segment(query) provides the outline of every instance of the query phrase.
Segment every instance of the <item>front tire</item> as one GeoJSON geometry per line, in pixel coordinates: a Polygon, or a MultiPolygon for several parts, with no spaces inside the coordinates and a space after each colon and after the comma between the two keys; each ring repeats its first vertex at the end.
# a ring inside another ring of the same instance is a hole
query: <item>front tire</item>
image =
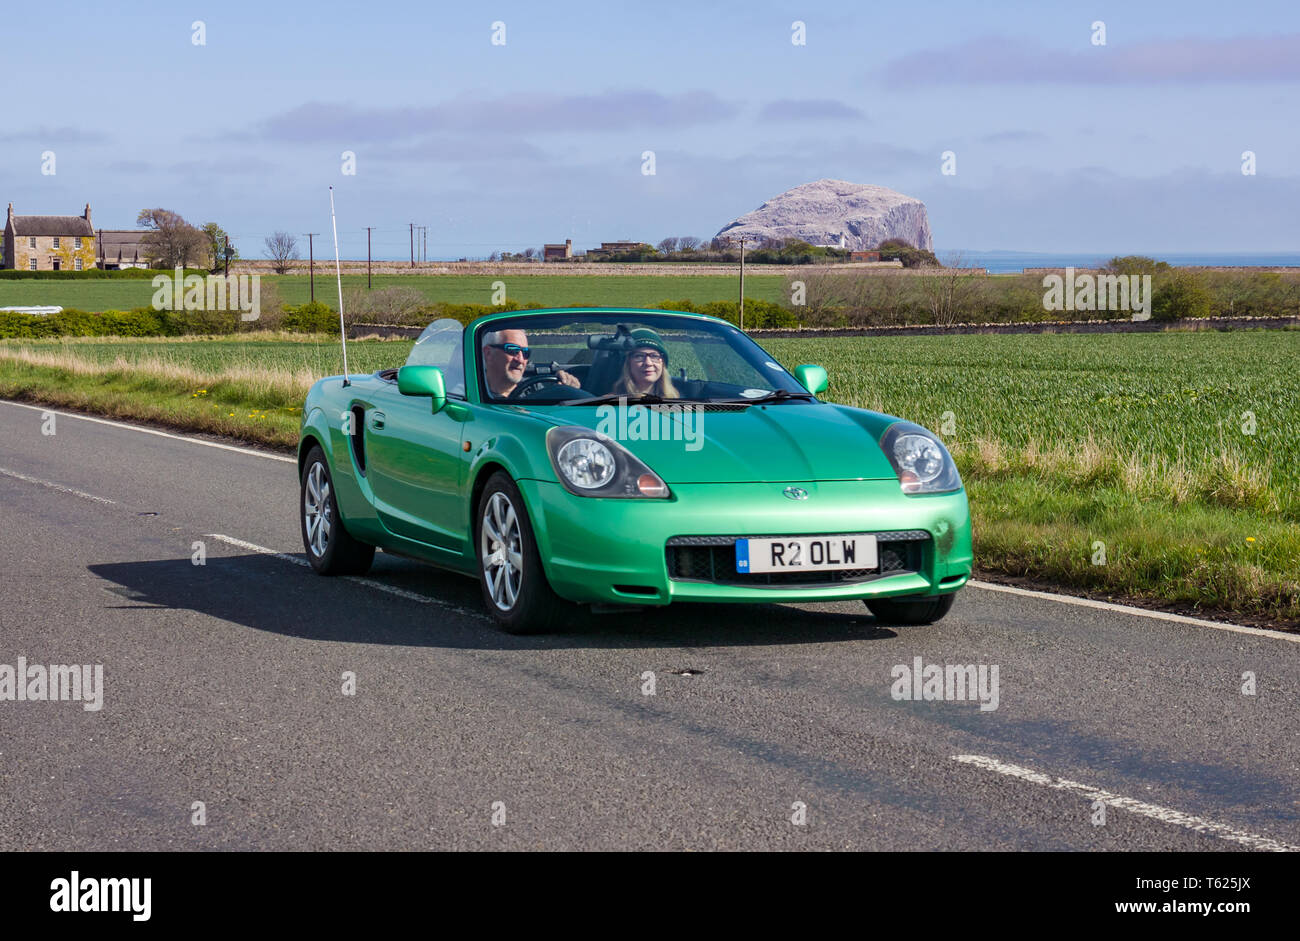
{"type": "Polygon", "coordinates": [[[514,481],[504,472],[498,471],[487,481],[476,511],[475,543],[478,548],[480,583],[485,607],[503,631],[515,635],[545,633],[558,628],[573,607],[555,594],[547,581],[523,499],[514,481]]]}
{"type": "Polygon", "coordinates": [[[369,571],[376,547],[361,542],[350,535],[343,524],[325,454],[318,445],[310,450],[303,468],[300,491],[300,515],[302,536],[308,560],[315,571],[323,575],[359,575],[369,571]]]}
{"type": "Polygon", "coordinates": [[[953,605],[956,592],[940,596],[918,599],[896,598],[865,600],[866,606],[879,621],[889,624],[906,625],[925,625],[937,622],[947,614],[953,605]]]}

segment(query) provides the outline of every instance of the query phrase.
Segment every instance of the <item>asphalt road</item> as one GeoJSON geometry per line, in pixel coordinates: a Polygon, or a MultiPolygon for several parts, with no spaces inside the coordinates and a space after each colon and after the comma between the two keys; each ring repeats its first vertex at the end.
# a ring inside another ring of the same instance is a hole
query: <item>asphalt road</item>
{"type": "Polygon", "coordinates": [[[561,635],[521,639],[499,633],[483,615],[475,582],[382,553],[365,580],[322,579],[304,565],[296,511],[296,469],[292,461],[58,415],[53,435],[42,434],[42,410],[0,402],[0,663],[103,665],[103,705],[0,699],[0,849],[454,849],[1259,850],[1300,847],[1300,643],[1284,635],[1228,630],[970,586],[939,625],[909,628],[878,626],[861,604],[672,607],[652,614],[592,616],[561,635]],[[895,700],[892,668],[923,664],[997,666],[998,708],[981,710],[978,702],[895,700]],[[1245,672],[1255,674],[1256,694],[1242,694],[1245,672]],[[205,544],[206,565],[193,565],[196,541],[205,544]],[[344,695],[344,672],[355,674],[355,694],[344,695]]]}

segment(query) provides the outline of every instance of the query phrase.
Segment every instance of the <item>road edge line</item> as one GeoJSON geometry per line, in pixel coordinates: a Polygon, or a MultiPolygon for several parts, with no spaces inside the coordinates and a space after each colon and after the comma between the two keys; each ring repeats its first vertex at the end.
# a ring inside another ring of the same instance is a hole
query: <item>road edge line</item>
{"type": "Polygon", "coordinates": [[[175,440],[184,441],[204,446],[290,463],[297,464],[296,458],[257,450],[250,448],[209,441],[185,435],[168,432],[115,420],[62,411],[52,407],[35,405],[6,399],[0,399],[0,404],[10,405],[36,411],[47,412],[59,416],[116,427],[175,440]]]}
{"type": "Polygon", "coordinates": [[[973,579],[966,583],[972,587],[1079,606],[1179,623],[1300,643],[1300,635],[1286,632],[1197,618],[1189,616],[1069,595],[996,584],[973,579]]]}

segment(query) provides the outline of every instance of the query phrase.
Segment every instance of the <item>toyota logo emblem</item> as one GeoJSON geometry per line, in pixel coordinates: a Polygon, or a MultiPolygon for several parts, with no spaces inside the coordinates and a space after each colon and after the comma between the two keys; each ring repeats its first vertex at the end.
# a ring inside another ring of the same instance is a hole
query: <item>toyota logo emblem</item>
{"type": "Polygon", "coordinates": [[[802,488],[792,486],[784,489],[783,494],[788,498],[794,500],[806,500],[809,496],[808,491],[802,488]]]}

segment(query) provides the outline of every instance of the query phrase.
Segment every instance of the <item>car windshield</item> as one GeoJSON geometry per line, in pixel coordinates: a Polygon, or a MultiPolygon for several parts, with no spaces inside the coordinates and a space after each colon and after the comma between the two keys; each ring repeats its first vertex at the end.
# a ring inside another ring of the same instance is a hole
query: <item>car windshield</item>
{"type": "Polygon", "coordinates": [[[453,397],[463,397],[465,393],[462,340],[465,327],[459,322],[448,317],[432,323],[422,331],[408,355],[405,365],[420,365],[437,366],[442,370],[447,394],[453,397]]]}
{"type": "Polygon", "coordinates": [[[528,400],[530,404],[587,405],[624,396],[629,400],[698,402],[776,400],[809,395],[798,381],[741,331],[731,325],[670,314],[586,311],[497,320],[480,328],[475,338],[484,400],[528,400]]]}

